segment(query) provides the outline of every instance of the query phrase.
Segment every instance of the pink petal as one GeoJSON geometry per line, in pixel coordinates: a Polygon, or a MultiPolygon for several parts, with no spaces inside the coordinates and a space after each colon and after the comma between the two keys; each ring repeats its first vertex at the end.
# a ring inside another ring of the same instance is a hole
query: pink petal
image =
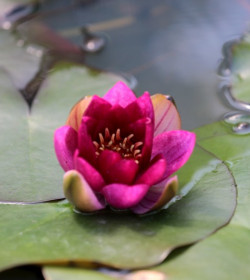
{"type": "Polygon", "coordinates": [[[174,131],[170,131],[166,132],[155,137],[153,142],[152,157],[153,157],[161,153],[166,160],[167,164],[167,168],[165,173],[164,178],[168,177],[184,165],[191,155],[195,145],[195,134],[191,132],[182,130],[178,130],[174,131]]]}
{"type": "Polygon", "coordinates": [[[100,155],[98,159],[98,168],[100,171],[106,183],[113,183],[132,184],[137,173],[139,167],[138,164],[136,164],[134,160],[124,159],[119,153],[109,150],[104,150],[100,155]]]}
{"type": "Polygon", "coordinates": [[[89,127],[94,126],[96,122],[95,120],[89,117],[85,117],[85,115],[82,119],[82,122],[78,132],[78,146],[80,154],[80,156],[84,158],[93,165],[95,164],[96,160],[96,154],[95,156],[96,149],[93,143],[93,141],[89,132],[89,127]]]}
{"type": "Polygon", "coordinates": [[[145,136],[144,138],[142,152],[142,161],[141,166],[143,166],[143,167],[147,165],[151,157],[152,146],[153,142],[153,124],[151,120],[151,119],[148,118],[146,124],[145,136]]]}
{"type": "MultiPolygon", "coordinates": [[[[124,108],[117,104],[113,106],[112,107],[110,111],[106,116],[108,123],[109,121],[108,128],[111,130],[115,130],[118,128],[122,129],[124,125],[130,122],[130,120],[134,118],[134,116],[128,114],[127,108],[124,108]]],[[[114,132],[116,131],[112,131],[114,132]]],[[[124,130],[123,132],[125,132],[124,130]]]]}
{"type": "Polygon", "coordinates": [[[107,183],[119,183],[128,185],[132,184],[134,180],[136,175],[139,168],[138,164],[136,164],[134,160],[129,160],[123,159],[113,165],[109,168],[108,173],[105,178],[107,183]]]}
{"type": "Polygon", "coordinates": [[[67,171],[74,168],[73,157],[75,151],[77,147],[77,133],[72,127],[68,126],[63,126],[55,130],[54,137],[54,142],[55,152],[58,160],[64,171],[67,171]]]}
{"type": "Polygon", "coordinates": [[[75,169],[81,173],[87,182],[91,187],[94,191],[100,191],[101,189],[105,184],[104,180],[101,175],[92,165],[88,163],[85,159],[78,157],[78,153],[76,153],[74,159],[74,161],[75,169]]]}
{"type": "Polygon", "coordinates": [[[122,159],[121,155],[119,153],[109,150],[104,150],[100,155],[97,160],[98,165],[98,169],[102,175],[105,180],[109,178],[109,174],[111,169],[114,164],[120,162],[122,159]]]}
{"type": "Polygon", "coordinates": [[[144,197],[137,205],[130,209],[135,213],[138,214],[144,214],[150,211],[160,209],[176,195],[178,188],[178,182],[177,175],[173,177],[168,179],[150,188],[146,195],[144,197]]]}
{"type": "Polygon", "coordinates": [[[140,167],[144,167],[147,166],[150,160],[153,140],[153,128],[154,130],[153,124],[150,118],[144,118],[146,119],[141,119],[133,123],[129,124],[128,129],[134,136],[133,140],[136,142],[143,142],[143,144],[141,152],[142,156],[142,160],[140,162],[140,167]]]}
{"type": "Polygon", "coordinates": [[[128,185],[114,183],[116,184],[111,184],[104,187],[102,191],[102,192],[105,197],[107,202],[112,206],[119,209],[126,209],[134,206],[139,203],[140,200],[144,197],[147,192],[149,188],[149,186],[144,184],[139,184],[130,186],[128,185]]]}
{"type": "Polygon", "coordinates": [[[154,136],[156,136],[164,132],[168,131],[181,129],[181,120],[178,112],[175,106],[171,101],[167,99],[167,97],[161,94],[156,94],[152,96],[151,95],[151,99],[153,104],[155,115],[155,129],[154,136]]]}
{"type": "Polygon", "coordinates": [[[150,95],[148,92],[145,92],[142,96],[137,99],[137,101],[143,113],[144,117],[147,117],[151,119],[152,123],[154,123],[154,110],[150,95]]]}
{"type": "Polygon", "coordinates": [[[63,182],[63,186],[65,197],[79,210],[85,212],[90,212],[99,210],[105,208],[105,203],[103,197],[97,197],[82,175],[77,171],[76,170],[72,170],[65,173],[63,182]]]}
{"type": "Polygon", "coordinates": [[[129,122],[133,122],[139,119],[148,118],[149,118],[153,121],[151,122],[154,123],[154,111],[150,96],[148,92],[145,92],[143,95],[130,104],[124,109],[126,109],[127,119],[129,119],[129,122]]]}
{"type": "Polygon", "coordinates": [[[125,107],[127,106],[136,99],[136,97],[133,92],[124,82],[120,81],[119,81],[104,95],[103,99],[107,101],[112,105],[116,105],[117,104],[121,106],[121,107],[125,107]]]}
{"type": "Polygon", "coordinates": [[[150,165],[137,179],[135,183],[138,184],[145,184],[150,185],[150,186],[159,182],[162,178],[166,170],[166,165],[167,167],[166,161],[161,155],[157,155],[151,162],[150,165]]]}
{"type": "Polygon", "coordinates": [[[111,106],[107,101],[102,98],[101,98],[98,96],[94,95],[91,100],[91,101],[86,110],[84,114],[84,116],[87,116],[98,120],[101,119],[105,118],[105,117],[109,112],[111,108],[111,106]]]}

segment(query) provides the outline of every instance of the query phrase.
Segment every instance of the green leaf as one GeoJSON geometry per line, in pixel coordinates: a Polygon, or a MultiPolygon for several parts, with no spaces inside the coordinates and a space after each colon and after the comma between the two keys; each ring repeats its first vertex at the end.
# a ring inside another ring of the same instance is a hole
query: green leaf
{"type": "Polygon", "coordinates": [[[102,273],[85,269],[73,268],[60,267],[56,267],[50,266],[52,267],[47,267],[43,268],[43,274],[45,278],[45,280],[67,280],[71,279],[78,280],[112,280],[117,279],[110,276],[102,274],[102,273]]]}
{"type": "Polygon", "coordinates": [[[57,161],[54,153],[53,140],[53,136],[54,130],[64,124],[71,108],[78,100],[86,95],[93,94],[104,94],[116,82],[122,78],[118,76],[89,70],[85,67],[67,63],[57,65],[44,82],[37,95],[30,112],[27,104],[20,94],[11,83],[9,78],[6,72],[0,70],[0,83],[1,87],[0,96],[1,101],[0,106],[0,122],[1,126],[0,143],[0,166],[1,170],[0,183],[0,201],[33,202],[63,198],[62,185],[62,180],[63,172],[57,161]]]}
{"type": "Polygon", "coordinates": [[[250,135],[241,136],[230,133],[229,129],[221,123],[216,123],[196,130],[199,140],[199,144],[216,155],[226,163],[233,174],[238,188],[238,203],[235,215],[228,226],[227,226],[212,236],[197,244],[188,249],[178,256],[158,267],[158,270],[165,272],[169,279],[188,280],[198,280],[218,279],[223,280],[244,279],[248,279],[250,274],[250,269],[249,265],[250,261],[249,247],[250,241],[250,190],[249,186],[250,178],[250,173],[249,169],[250,161],[250,135]],[[210,136],[207,132],[210,131],[210,136]],[[218,136],[213,137],[214,134],[218,136]]]}
{"type": "Polygon", "coordinates": [[[230,55],[232,55],[231,60],[232,84],[233,84],[232,89],[232,93],[234,97],[241,101],[247,102],[250,103],[250,94],[249,90],[250,86],[250,35],[248,34],[241,40],[235,44],[233,46],[230,55]]]}
{"type": "Polygon", "coordinates": [[[142,216],[121,212],[117,213],[109,210],[89,215],[83,215],[73,212],[70,205],[66,202],[58,203],[48,203],[33,205],[0,205],[0,225],[1,229],[0,236],[0,269],[4,269],[21,264],[34,263],[51,263],[57,264],[61,262],[67,264],[67,260],[77,264],[84,264],[93,262],[120,268],[134,268],[151,266],[160,262],[175,248],[198,241],[206,237],[227,223],[233,214],[236,201],[236,191],[233,178],[224,163],[197,146],[190,162],[182,168],[179,178],[182,185],[181,193],[189,193],[168,208],[154,214],[142,216]]]}
{"type": "Polygon", "coordinates": [[[18,41],[15,37],[8,32],[0,29],[0,68],[2,68],[9,72],[11,79],[15,86],[19,89],[24,89],[25,87],[38,72],[40,68],[41,60],[43,53],[43,49],[35,45],[28,45],[22,48],[23,41],[21,40],[18,41]]]}

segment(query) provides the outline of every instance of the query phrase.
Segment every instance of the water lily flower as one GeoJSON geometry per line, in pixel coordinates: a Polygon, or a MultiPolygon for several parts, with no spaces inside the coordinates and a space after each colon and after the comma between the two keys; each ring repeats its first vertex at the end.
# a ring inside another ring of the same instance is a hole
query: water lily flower
{"type": "Polygon", "coordinates": [[[180,130],[180,117],[173,103],[161,94],[150,96],[147,91],[138,99],[131,90],[122,82],[117,82],[102,98],[97,96],[87,97],[78,102],[72,109],[65,125],[55,130],[54,141],[55,151],[59,162],[65,171],[63,186],[66,198],[80,211],[89,212],[103,209],[108,205],[116,209],[130,209],[133,213],[142,214],[160,208],[176,195],[178,184],[177,176],[170,176],[186,163],[192,153],[195,143],[195,134],[188,131],[180,130]]]}

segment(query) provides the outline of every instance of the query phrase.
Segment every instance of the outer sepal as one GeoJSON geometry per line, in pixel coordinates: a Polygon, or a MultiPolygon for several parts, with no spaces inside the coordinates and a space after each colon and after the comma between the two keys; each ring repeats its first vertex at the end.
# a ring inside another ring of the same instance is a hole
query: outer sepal
{"type": "Polygon", "coordinates": [[[156,94],[150,97],[153,105],[155,116],[155,127],[154,136],[156,136],[164,132],[172,130],[177,130],[181,129],[181,121],[180,116],[174,104],[174,103],[169,100],[168,100],[166,96],[162,94],[156,94]]]}
{"type": "Polygon", "coordinates": [[[173,177],[168,179],[156,185],[152,186],[144,197],[135,207],[131,208],[132,211],[137,214],[144,214],[150,211],[156,210],[161,208],[175,196],[177,192],[178,188],[178,180],[177,175],[173,177]]]}
{"type": "Polygon", "coordinates": [[[75,129],[77,132],[79,128],[80,127],[83,115],[88,107],[92,99],[92,97],[86,97],[82,99],[76,104],[75,104],[70,113],[66,122],[66,125],[68,125],[75,129]]]}
{"type": "Polygon", "coordinates": [[[103,197],[97,197],[82,175],[77,171],[75,170],[71,170],[67,172],[66,172],[64,176],[63,183],[63,188],[65,196],[77,209],[83,212],[90,212],[100,210],[106,207],[103,197]]]}

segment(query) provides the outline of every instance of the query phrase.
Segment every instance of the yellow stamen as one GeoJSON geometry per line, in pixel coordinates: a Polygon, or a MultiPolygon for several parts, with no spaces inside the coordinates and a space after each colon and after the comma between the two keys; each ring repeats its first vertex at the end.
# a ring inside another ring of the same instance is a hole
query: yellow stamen
{"type": "Polygon", "coordinates": [[[122,138],[120,129],[117,129],[114,134],[110,132],[109,128],[105,128],[104,133],[98,133],[99,141],[93,141],[94,148],[95,146],[96,151],[95,153],[98,158],[102,152],[103,151],[107,149],[108,150],[114,151],[120,153],[123,158],[130,159],[134,159],[135,163],[138,164],[142,156],[141,154],[141,150],[143,145],[143,142],[138,141],[140,142],[133,143],[132,139],[134,136],[134,134],[129,134],[129,136],[122,138]]]}
{"type": "Polygon", "coordinates": [[[101,145],[102,144],[104,144],[105,140],[104,142],[104,138],[102,134],[100,133],[99,132],[99,137],[101,145]]]}
{"type": "Polygon", "coordinates": [[[119,141],[121,140],[120,131],[120,129],[117,129],[116,134],[116,140],[119,141]]]}
{"type": "Polygon", "coordinates": [[[142,143],[144,142],[136,142],[134,146],[134,149],[136,149],[144,144],[142,143]]]}
{"type": "Polygon", "coordinates": [[[94,141],[93,142],[93,143],[95,146],[97,150],[99,147],[99,146],[98,142],[94,141]]]}
{"type": "Polygon", "coordinates": [[[114,144],[115,142],[115,134],[113,133],[111,137],[111,140],[114,144]]]}
{"type": "Polygon", "coordinates": [[[127,137],[128,139],[129,142],[134,136],[134,134],[131,134],[127,137]]]}
{"type": "Polygon", "coordinates": [[[136,155],[140,154],[141,151],[138,149],[133,152],[134,157],[136,157],[136,155]]]}
{"type": "Polygon", "coordinates": [[[109,139],[110,137],[110,133],[108,128],[105,128],[105,139],[109,139]]]}

